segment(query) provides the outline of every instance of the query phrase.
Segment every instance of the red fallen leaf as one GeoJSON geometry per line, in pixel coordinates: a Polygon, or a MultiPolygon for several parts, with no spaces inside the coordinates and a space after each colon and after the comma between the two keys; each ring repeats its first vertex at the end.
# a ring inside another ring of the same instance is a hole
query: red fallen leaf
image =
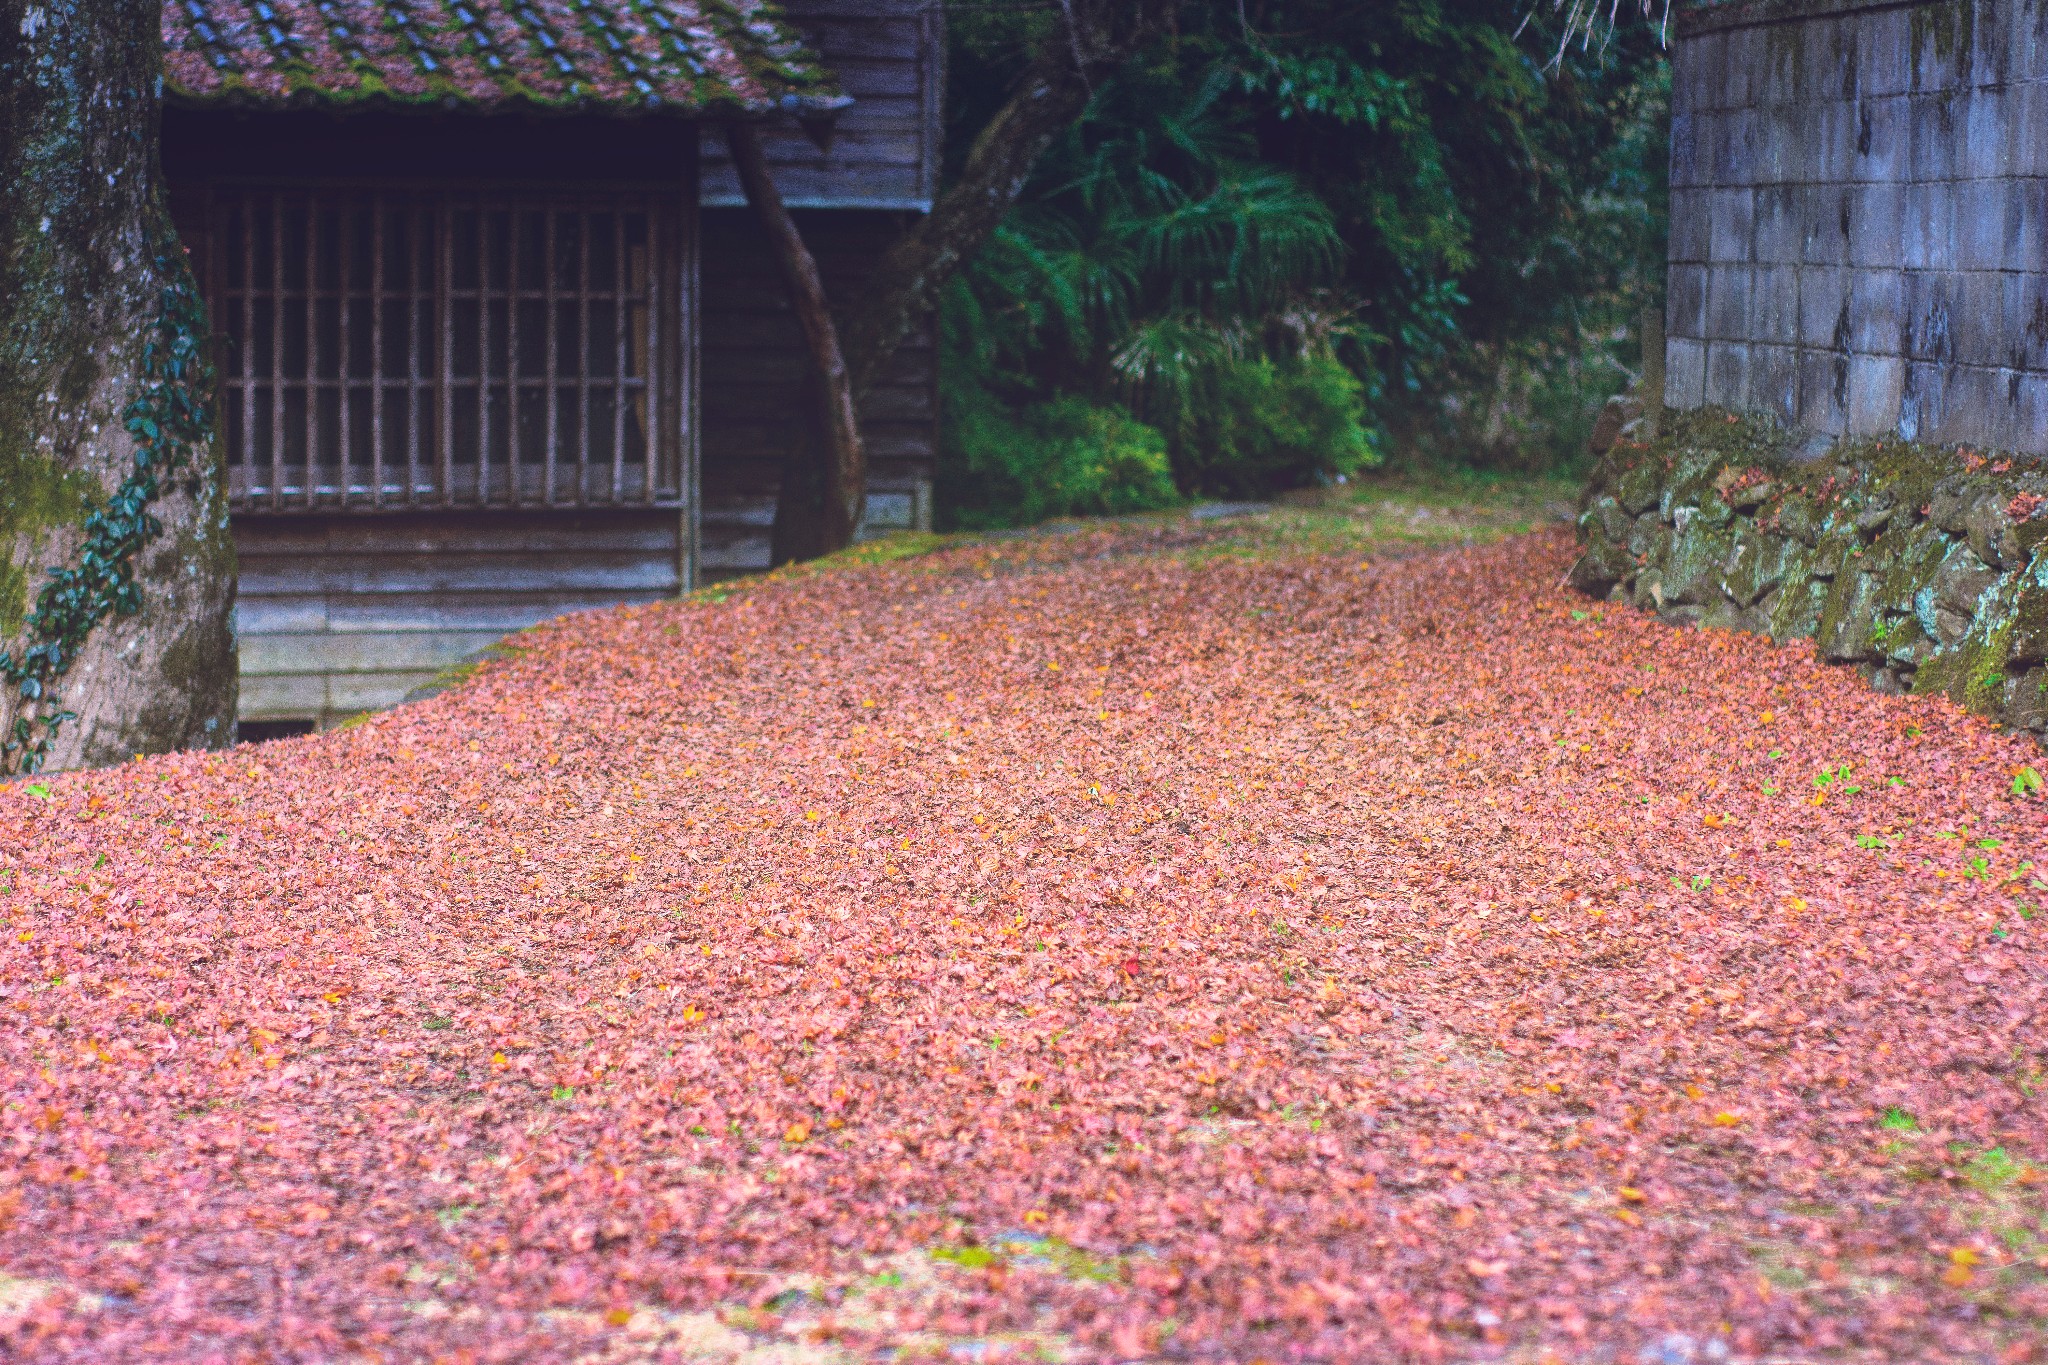
{"type": "MultiPolygon", "coordinates": [[[[1937,701],[1880,697],[1801,646],[1685,629],[1557,590],[1571,547],[1558,535],[1358,566],[1356,555],[1187,563],[1125,527],[945,549],[904,565],[791,571],[710,600],[595,613],[542,627],[464,687],[343,731],[270,745],[274,763],[185,754],[48,780],[51,801],[1,790],[0,1268],[123,1301],[117,1313],[40,1309],[32,1358],[113,1361],[332,1355],[340,1339],[397,1359],[603,1355],[607,1322],[656,1355],[725,1313],[731,1332],[832,1340],[830,1308],[860,1291],[862,1352],[1046,1332],[1084,1355],[1127,1346],[1222,1358],[1463,1359],[1512,1322],[1533,1355],[1630,1357],[1675,1333],[1749,1354],[1825,1355],[1875,1334],[1901,1359],[1998,1358],[1998,1321],[1957,1316],[1941,1258],[1981,1211],[1968,1184],[1913,1178],[1931,1143],[1997,1141],[2016,1170],[2004,1197],[2035,1198],[2048,1120],[1964,1058],[2031,1056],[2047,1000],[2022,862],[2044,866],[2044,809],[2007,799],[2028,748],[1937,701]],[[1812,1284],[1893,1283],[1885,1308],[1757,1279],[1757,1249],[1799,1246],[1832,1264],[1812,1284]],[[1847,764],[1860,791],[1802,803],[1813,773],[1847,764]],[[1282,608],[1294,628],[1246,637],[1246,619],[1282,608]],[[1077,727],[1076,706],[1135,723],[1077,727]]],[[[2042,1311],[2024,1278],[1999,1289],[2014,1313],[2042,1311]]],[[[2008,1269],[1987,1250],[1970,1293],[2008,1269]]]]}

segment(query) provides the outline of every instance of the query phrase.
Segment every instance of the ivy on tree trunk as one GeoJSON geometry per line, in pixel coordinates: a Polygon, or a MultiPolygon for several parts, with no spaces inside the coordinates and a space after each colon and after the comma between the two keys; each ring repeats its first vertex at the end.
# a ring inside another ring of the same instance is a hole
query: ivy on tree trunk
{"type": "Polygon", "coordinates": [[[158,133],[161,83],[160,8],[149,0],[0,0],[0,272],[0,539],[9,551],[0,579],[0,773],[115,762],[135,754],[233,741],[238,664],[231,623],[235,560],[212,431],[203,308],[161,198],[158,133]]]}

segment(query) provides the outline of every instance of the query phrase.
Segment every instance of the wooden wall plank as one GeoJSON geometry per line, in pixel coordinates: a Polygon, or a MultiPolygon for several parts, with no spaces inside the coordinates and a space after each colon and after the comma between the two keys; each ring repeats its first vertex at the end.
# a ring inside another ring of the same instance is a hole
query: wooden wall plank
{"type": "MultiPolygon", "coordinates": [[[[808,364],[796,323],[770,259],[745,210],[707,210],[703,216],[705,248],[703,367],[703,565],[722,574],[767,568],[774,496],[785,451],[807,439],[808,364]]],[[[875,504],[871,530],[896,529],[907,511],[913,525],[928,525],[937,436],[937,354],[929,320],[895,358],[886,377],[861,408],[863,432],[868,439],[875,504]]],[[[905,224],[903,216],[887,212],[800,212],[799,225],[819,262],[830,296],[843,297],[905,224]]]]}
{"type": "Polygon", "coordinates": [[[598,513],[468,513],[236,518],[234,525],[242,572],[236,619],[242,647],[243,718],[252,721],[309,720],[324,726],[355,712],[390,705],[436,672],[515,631],[563,613],[671,597],[679,588],[680,519],[671,511],[629,511],[598,513]]]}
{"type": "MultiPolygon", "coordinates": [[[[829,148],[821,150],[797,128],[771,125],[764,130],[764,149],[782,195],[793,207],[928,209],[937,186],[944,53],[942,12],[935,0],[793,0],[783,8],[855,101],[840,116],[829,148]]],[[[717,128],[707,125],[700,142],[703,161],[701,203],[724,208],[745,203],[717,128]]]]}
{"type": "Polygon", "coordinates": [[[386,673],[437,669],[490,646],[503,637],[505,631],[464,631],[443,628],[439,630],[295,634],[248,634],[240,640],[243,677],[386,673]]]}

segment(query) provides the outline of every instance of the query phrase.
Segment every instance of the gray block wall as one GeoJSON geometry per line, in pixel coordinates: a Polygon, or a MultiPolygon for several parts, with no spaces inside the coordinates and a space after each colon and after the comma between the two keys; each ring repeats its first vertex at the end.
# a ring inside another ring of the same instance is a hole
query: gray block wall
{"type": "Polygon", "coordinates": [[[1674,63],[1666,402],[1673,407],[1726,406],[1836,436],[1896,435],[1912,441],[2048,454],[2048,0],[1957,0],[1905,5],[1852,0],[1761,0],[1692,8],[1679,15],[1674,63]]]}

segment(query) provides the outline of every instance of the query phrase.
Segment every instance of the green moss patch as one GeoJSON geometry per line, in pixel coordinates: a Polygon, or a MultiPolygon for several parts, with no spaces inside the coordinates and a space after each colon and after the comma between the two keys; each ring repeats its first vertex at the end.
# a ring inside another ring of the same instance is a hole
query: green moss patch
{"type": "Polygon", "coordinates": [[[1582,499],[1578,527],[1584,553],[1571,578],[1583,591],[1656,609],[1671,622],[1759,630],[1781,639],[1811,636],[1825,659],[1858,666],[1885,690],[1943,695],[1974,711],[2038,731],[2048,728],[2048,708],[2021,694],[2020,678],[2048,658],[2048,566],[2035,558],[2048,539],[2048,469],[2036,460],[1878,439],[1829,443],[1761,419],[1707,409],[1668,415],[1657,441],[1618,443],[1599,464],[1582,499]]]}

